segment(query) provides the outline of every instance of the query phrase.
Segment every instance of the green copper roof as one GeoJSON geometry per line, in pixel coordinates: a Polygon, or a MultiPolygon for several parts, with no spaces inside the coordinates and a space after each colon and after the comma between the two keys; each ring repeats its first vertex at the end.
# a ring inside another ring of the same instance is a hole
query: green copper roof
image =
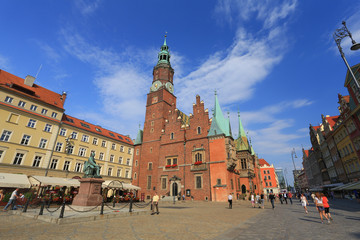
{"type": "Polygon", "coordinates": [[[229,119],[224,118],[223,114],[220,107],[216,93],[215,94],[215,98],[214,117],[213,115],[211,127],[209,131],[208,136],[213,136],[223,134],[228,137],[229,136],[231,136],[231,132],[229,119]]]}
{"type": "Polygon", "coordinates": [[[137,145],[142,144],[143,136],[143,131],[140,129],[139,129],[136,139],[134,143],[134,145],[137,145]]]}
{"type": "Polygon", "coordinates": [[[249,147],[250,143],[249,145],[248,139],[246,135],[241,121],[240,114],[238,114],[239,130],[238,134],[238,138],[235,141],[236,150],[240,151],[245,150],[252,150],[249,147]]]}
{"type": "Polygon", "coordinates": [[[171,56],[169,52],[169,48],[166,43],[166,38],[167,36],[165,35],[164,43],[161,47],[161,51],[158,54],[158,63],[156,64],[160,64],[163,63],[171,65],[170,64],[170,56],[171,56]]]}

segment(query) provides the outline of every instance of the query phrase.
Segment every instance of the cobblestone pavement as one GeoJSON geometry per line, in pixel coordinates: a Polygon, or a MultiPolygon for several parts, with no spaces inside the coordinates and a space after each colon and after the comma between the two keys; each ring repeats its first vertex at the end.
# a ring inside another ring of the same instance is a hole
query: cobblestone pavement
{"type": "Polygon", "coordinates": [[[265,211],[223,234],[213,239],[220,239],[224,240],[233,239],[294,239],[360,239],[360,204],[355,201],[337,199],[335,200],[329,200],[330,206],[330,210],[333,220],[329,225],[325,219],[323,224],[322,224],[318,213],[313,203],[309,200],[310,206],[308,206],[309,213],[307,215],[298,200],[293,201],[293,205],[287,204],[276,204],[274,210],[265,211]]]}
{"type": "Polygon", "coordinates": [[[335,239],[360,239],[359,225],[360,221],[360,204],[347,200],[337,200],[331,202],[334,222],[330,225],[321,222],[313,204],[309,207],[310,213],[305,214],[299,202],[295,201],[293,205],[285,205],[276,204],[276,209],[272,210],[269,204],[265,203],[265,209],[251,208],[249,202],[242,201],[233,203],[233,209],[228,209],[227,203],[197,202],[179,202],[175,204],[165,202],[160,204],[160,215],[148,215],[130,216],[128,217],[76,223],[60,225],[48,223],[21,216],[9,214],[8,212],[0,212],[0,239],[134,239],[224,239],[335,239]]]}

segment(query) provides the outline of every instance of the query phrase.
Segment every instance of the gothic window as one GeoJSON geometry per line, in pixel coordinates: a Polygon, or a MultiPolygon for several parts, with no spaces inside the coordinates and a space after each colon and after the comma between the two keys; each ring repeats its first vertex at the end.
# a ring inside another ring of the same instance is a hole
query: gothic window
{"type": "Polygon", "coordinates": [[[195,156],[195,162],[202,162],[202,154],[200,153],[196,153],[195,156]]]}
{"type": "Polygon", "coordinates": [[[247,169],[246,159],[241,159],[241,165],[242,169],[247,169]]]}
{"type": "Polygon", "coordinates": [[[151,188],[151,176],[147,176],[147,189],[150,190],[151,188]]]}
{"type": "Polygon", "coordinates": [[[197,127],[197,134],[201,134],[201,127],[197,127]]]}
{"type": "Polygon", "coordinates": [[[202,176],[201,175],[199,176],[195,176],[195,183],[196,189],[201,189],[202,187],[202,176]]]}
{"type": "Polygon", "coordinates": [[[162,177],[161,180],[161,187],[163,190],[167,189],[167,178],[166,177],[162,177]]]}
{"type": "Polygon", "coordinates": [[[170,139],[174,139],[174,133],[171,133],[170,135],[170,139]]]}

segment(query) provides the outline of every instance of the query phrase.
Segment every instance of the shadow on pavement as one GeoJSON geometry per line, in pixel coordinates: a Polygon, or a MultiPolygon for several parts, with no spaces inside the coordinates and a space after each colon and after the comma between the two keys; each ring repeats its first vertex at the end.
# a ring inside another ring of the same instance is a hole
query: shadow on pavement
{"type": "Polygon", "coordinates": [[[353,235],[356,239],[360,239],[360,233],[350,233],[350,235],[353,235]]]}
{"type": "Polygon", "coordinates": [[[303,218],[298,218],[301,220],[311,222],[320,223],[321,224],[320,218],[318,221],[316,221],[312,220],[303,218]]]}
{"type": "Polygon", "coordinates": [[[360,217],[344,217],[347,219],[351,220],[355,220],[360,221],[360,217]]]}

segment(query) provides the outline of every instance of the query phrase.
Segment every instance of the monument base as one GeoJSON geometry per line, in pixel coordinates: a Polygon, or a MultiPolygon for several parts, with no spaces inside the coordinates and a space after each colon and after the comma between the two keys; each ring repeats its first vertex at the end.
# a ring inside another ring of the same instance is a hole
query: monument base
{"type": "Polygon", "coordinates": [[[101,193],[101,188],[104,181],[104,180],[97,178],[85,178],[83,179],[79,179],[80,185],[79,192],[75,197],[72,203],[73,206],[96,206],[100,204],[103,200],[101,193]]]}

